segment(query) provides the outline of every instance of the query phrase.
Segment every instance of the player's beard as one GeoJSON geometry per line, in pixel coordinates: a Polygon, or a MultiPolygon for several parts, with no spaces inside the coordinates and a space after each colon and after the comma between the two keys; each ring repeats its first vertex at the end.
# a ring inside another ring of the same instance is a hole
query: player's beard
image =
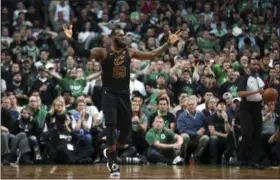
{"type": "Polygon", "coordinates": [[[125,48],[127,46],[126,43],[122,42],[124,41],[118,40],[116,38],[115,43],[116,47],[120,49],[125,48]]]}

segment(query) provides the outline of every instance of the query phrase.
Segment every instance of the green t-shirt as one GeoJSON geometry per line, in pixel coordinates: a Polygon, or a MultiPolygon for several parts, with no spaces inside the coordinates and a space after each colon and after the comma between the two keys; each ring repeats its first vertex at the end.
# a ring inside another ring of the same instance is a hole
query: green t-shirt
{"type": "Polygon", "coordinates": [[[271,31],[271,25],[269,24],[265,24],[264,27],[264,33],[269,36],[271,31]]]}
{"type": "Polygon", "coordinates": [[[238,61],[234,61],[232,64],[232,66],[234,70],[234,71],[238,71],[241,65],[240,64],[238,61]]]}
{"type": "Polygon", "coordinates": [[[32,115],[35,120],[37,121],[38,125],[39,128],[42,129],[44,128],[45,121],[47,113],[48,112],[42,109],[40,109],[38,110],[37,111],[32,114],[34,115],[32,115]]]}
{"type": "MultiPolygon", "coordinates": [[[[154,91],[149,97],[146,102],[149,102],[147,104],[152,106],[156,106],[157,104],[158,91],[154,91]]],[[[152,108],[150,111],[150,113],[152,113],[156,112],[156,108],[152,108]]]]}
{"type": "Polygon", "coordinates": [[[35,58],[39,57],[39,53],[40,54],[38,47],[37,49],[37,46],[33,46],[31,47],[27,45],[28,46],[24,46],[23,49],[23,51],[26,55],[31,56],[32,56],[34,61],[38,59],[35,58]]]}
{"type": "Polygon", "coordinates": [[[170,144],[174,142],[174,137],[175,139],[176,134],[170,130],[166,129],[162,129],[162,131],[158,131],[153,128],[152,128],[147,132],[146,136],[146,140],[147,142],[150,146],[152,145],[156,142],[158,141],[163,144],[170,144]]]}
{"type": "Polygon", "coordinates": [[[86,77],[94,73],[92,72],[90,72],[86,70],[85,72],[84,70],[84,77],[86,77]]]}
{"type": "Polygon", "coordinates": [[[222,68],[221,64],[216,64],[212,66],[212,69],[216,76],[217,81],[218,85],[219,86],[220,86],[225,82],[227,81],[227,73],[223,71],[222,72],[222,68]]]}
{"type": "Polygon", "coordinates": [[[62,89],[71,91],[72,95],[75,97],[82,95],[83,95],[84,88],[86,87],[87,81],[85,79],[73,80],[69,78],[64,78],[59,82],[61,87],[62,87],[62,89]]]}
{"type": "Polygon", "coordinates": [[[214,29],[216,30],[213,30],[210,32],[216,35],[214,36],[221,37],[227,33],[227,31],[223,29],[222,30],[214,29]]]}
{"type": "Polygon", "coordinates": [[[155,91],[150,95],[149,100],[149,105],[157,105],[157,103],[158,91],[155,91]]]}
{"type": "Polygon", "coordinates": [[[229,91],[232,95],[232,98],[234,98],[238,97],[238,90],[237,92],[238,86],[234,84],[233,84],[229,87],[229,91]]]}
{"type": "Polygon", "coordinates": [[[136,11],[135,11],[130,14],[130,18],[134,20],[139,20],[140,18],[140,13],[136,11]]]}
{"type": "Polygon", "coordinates": [[[206,52],[210,52],[214,50],[216,44],[214,44],[216,43],[210,40],[207,40],[200,37],[199,37],[197,41],[199,49],[205,53],[206,52]]]}
{"type": "Polygon", "coordinates": [[[159,74],[154,72],[150,74],[148,78],[148,81],[155,83],[158,75],[159,74]]]}
{"type": "Polygon", "coordinates": [[[165,72],[162,72],[158,73],[151,73],[148,78],[148,81],[156,84],[156,81],[159,75],[163,75],[165,78],[166,83],[168,84],[169,82],[169,74],[165,72]]]}
{"type": "Polygon", "coordinates": [[[256,24],[253,24],[249,25],[250,34],[251,32],[254,36],[258,31],[258,25],[256,24]]]}
{"type": "Polygon", "coordinates": [[[197,18],[192,14],[190,15],[184,15],[183,18],[185,20],[192,24],[198,24],[197,18]]]}
{"type": "Polygon", "coordinates": [[[238,2],[238,6],[239,12],[240,10],[243,11],[248,7],[248,2],[240,2],[239,4],[238,2]]]}

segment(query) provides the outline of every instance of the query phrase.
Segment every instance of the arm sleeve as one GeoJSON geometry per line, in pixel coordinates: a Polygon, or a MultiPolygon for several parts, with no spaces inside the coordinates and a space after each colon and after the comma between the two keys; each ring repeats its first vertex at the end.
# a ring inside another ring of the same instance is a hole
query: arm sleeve
{"type": "Polygon", "coordinates": [[[154,144],[157,140],[156,139],[154,135],[153,137],[153,134],[149,132],[146,134],[146,138],[145,138],[147,142],[150,146],[154,144]]]}
{"type": "Polygon", "coordinates": [[[170,139],[174,139],[176,136],[176,134],[170,130],[168,129],[167,128],[165,135],[166,133],[166,136],[170,139]]]}
{"type": "Polygon", "coordinates": [[[212,66],[212,70],[215,74],[217,77],[218,72],[219,74],[220,68],[220,64],[215,64],[212,66]]]}
{"type": "Polygon", "coordinates": [[[142,118],[141,124],[146,125],[148,125],[148,119],[146,115],[144,114],[143,113],[142,118]]]}
{"type": "Polygon", "coordinates": [[[69,40],[69,42],[73,48],[77,56],[82,57],[89,58],[91,54],[91,51],[89,50],[84,49],[82,45],[77,42],[73,39],[69,40]]]}
{"type": "Polygon", "coordinates": [[[246,91],[246,89],[248,77],[249,76],[246,75],[242,76],[239,82],[238,87],[238,91],[237,89],[238,93],[240,91],[246,91]]]}

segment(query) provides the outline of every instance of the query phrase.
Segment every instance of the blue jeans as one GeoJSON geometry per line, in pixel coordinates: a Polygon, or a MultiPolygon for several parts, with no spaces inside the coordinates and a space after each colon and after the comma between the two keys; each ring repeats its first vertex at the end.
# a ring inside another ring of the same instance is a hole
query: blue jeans
{"type": "Polygon", "coordinates": [[[83,136],[83,140],[87,143],[85,144],[91,145],[92,144],[92,140],[93,138],[91,134],[86,134],[83,136]]]}
{"type": "Polygon", "coordinates": [[[36,152],[40,152],[39,145],[39,141],[38,143],[37,137],[32,135],[33,136],[29,136],[29,138],[28,136],[29,142],[31,146],[34,150],[36,152]]]}
{"type": "Polygon", "coordinates": [[[85,145],[91,145],[92,143],[93,138],[91,134],[89,132],[85,131],[82,129],[78,130],[80,131],[75,131],[75,132],[81,139],[82,140],[87,144],[85,145]]]}
{"type": "Polygon", "coordinates": [[[214,136],[210,136],[209,151],[210,151],[211,161],[212,164],[218,164],[221,156],[221,153],[219,152],[224,152],[226,145],[226,138],[224,138],[213,135],[214,136]]]}
{"type": "Polygon", "coordinates": [[[151,147],[148,149],[147,156],[147,160],[151,163],[156,163],[160,162],[162,163],[166,163],[170,164],[172,161],[174,157],[172,156],[174,156],[174,152],[171,150],[164,153],[162,153],[157,149],[153,147],[151,147]]]}

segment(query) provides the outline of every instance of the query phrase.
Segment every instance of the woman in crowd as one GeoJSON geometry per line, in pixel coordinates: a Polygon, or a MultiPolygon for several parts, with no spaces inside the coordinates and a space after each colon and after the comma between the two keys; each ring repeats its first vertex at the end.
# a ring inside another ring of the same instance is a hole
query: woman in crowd
{"type": "MultiPolygon", "coordinates": [[[[273,145],[273,139],[272,137],[276,131],[276,127],[275,123],[276,121],[277,115],[275,111],[275,102],[269,102],[268,104],[267,102],[262,113],[263,115],[262,135],[263,142],[262,144],[263,150],[266,155],[269,155],[272,147],[273,145]]],[[[271,160],[272,160],[270,156],[269,158],[271,160]]]]}
{"type": "Polygon", "coordinates": [[[77,104],[76,110],[75,117],[72,121],[72,128],[74,131],[76,133],[85,141],[87,145],[91,145],[92,143],[92,136],[90,133],[90,131],[93,125],[93,117],[86,112],[86,105],[85,101],[78,101],[77,104]]]}
{"type": "Polygon", "coordinates": [[[138,103],[135,101],[133,101],[132,104],[132,141],[136,148],[138,153],[143,155],[146,151],[148,147],[148,145],[146,141],[145,140],[145,134],[147,130],[147,128],[148,120],[146,116],[141,110],[139,103],[138,103]]]}
{"type": "Polygon", "coordinates": [[[46,118],[45,128],[44,130],[45,132],[50,130],[54,128],[55,128],[56,124],[56,116],[58,115],[67,114],[66,109],[64,98],[60,96],[61,97],[58,97],[54,100],[50,110],[47,115],[46,118]]]}
{"type": "Polygon", "coordinates": [[[9,98],[11,102],[11,110],[10,108],[11,112],[12,118],[15,120],[19,118],[20,113],[22,109],[22,107],[20,106],[18,106],[18,102],[16,96],[14,94],[10,94],[9,97],[9,98]]]}
{"type": "Polygon", "coordinates": [[[217,102],[216,98],[213,97],[211,98],[207,101],[206,101],[205,105],[205,109],[203,110],[202,111],[205,116],[208,117],[216,112],[216,106],[217,102]]]}

